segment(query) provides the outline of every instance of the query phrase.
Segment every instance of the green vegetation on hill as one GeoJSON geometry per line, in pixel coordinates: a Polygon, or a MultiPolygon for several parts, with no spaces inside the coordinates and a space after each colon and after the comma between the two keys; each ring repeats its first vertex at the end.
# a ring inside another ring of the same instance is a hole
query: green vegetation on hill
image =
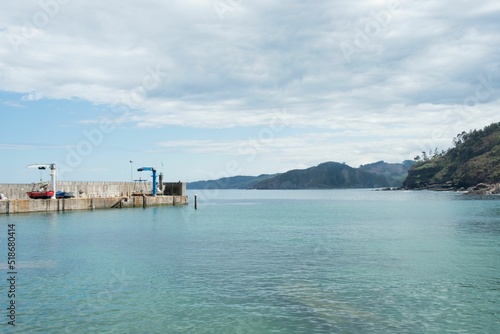
{"type": "Polygon", "coordinates": [[[388,187],[400,187],[407,176],[409,168],[416,162],[410,160],[406,160],[401,163],[388,163],[381,161],[365,165],[361,165],[359,168],[360,170],[374,174],[381,175],[385,177],[388,183],[388,187]]]}
{"type": "Polygon", "coordinates": [[[215,180],[192,182],[188,183],[188,189],[319,189],[342,188],[364,188],[387,187],[400,187],[408,169],[414,163],[411,161],[406,161],[402,163],[395,164],[391,164],[380,161],[375,163],[362,166],[356,169],[344,164],[333,162],[326,162],[314,167],[300,170],[292,170],[281,174],[253,176],[239,176],[222,178],[215,180]]]}
{"type": "Polygon", "coordinates": [[[424,153],[423,158],[419,157],[415,158],[418,162],[410,169],[407,177],[402,186],[410,189],[427,188],[455,188],[455,189],[472,187],[480,183],[496,183],[500,182],[500,122],[489,125],[481,130],[472,130],[468,132],[463,132],[457,135],[453,141],[454,147],[450,148],[447,152],[434,153],[431,157],[424,153]]]}
{"type": "Polygon", "coordinates": [[[227,177],[221,178],[214,180],[210,180],[191,182],[187,184],[187,189],[251,189],[255,183],[272,177],[277,174],[271,175],[264,174],[257,176],[241,176],[227,177]]]}
{"type": "Polygon", "coordinates": [[[292,170],[269,179],[264,180],[254,185],[255,189],[318,189],[341,188],[365,188],[388,187],[389,185],[385,177],[381,175],[374,174],[353,168],[347,165],[334,162],[328,162],[303,170],[292,170]]]}

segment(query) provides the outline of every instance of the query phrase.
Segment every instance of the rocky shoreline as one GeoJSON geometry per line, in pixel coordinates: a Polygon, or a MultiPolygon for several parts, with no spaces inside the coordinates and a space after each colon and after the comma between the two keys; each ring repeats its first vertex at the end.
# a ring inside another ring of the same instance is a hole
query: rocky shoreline
{"type": "Polygon", "coordinates": [[[494,184],[480,183],[475,186],[469,188],[465,191],[469,194],[478,194],[493,195],[500,194],[500,183],[494,184]]]}
{"type": "Polygon", "coordinates": [[[496,195],[500,194],[500,183],[496,183],[492,184],[488,183],[480,183],[474,186],[467,188],[461,187],[457,187],[450,182],[448,182],[444,184],[438,184],[426,185],[416,188],[399,187],[387,188],[378,189],[381,191],[387,191],[410,190],[421,190],[444,191],[453,191],[462,192],[466,194],[483,195],[496,195]]]}

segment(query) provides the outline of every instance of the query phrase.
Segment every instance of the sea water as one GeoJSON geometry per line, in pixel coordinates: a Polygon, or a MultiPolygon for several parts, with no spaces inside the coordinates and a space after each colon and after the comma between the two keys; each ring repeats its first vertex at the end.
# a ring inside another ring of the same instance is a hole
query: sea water
{"type": "Polygon", "coordinates": [[[194,192],[190,192],[190,206],[118,209],[41,214],[21,214],[0,217],[0,313],[0,332],[53,333],[416,333],[497,333],[500,326],[500,198],[496,196],[473,196],[455,193],[357,190],[311,190],[279,191],[204,190],[198,191],[198,211],[193,208],[194,192]],[[15,298],[9,298],[8,237],[8,226],[15,227],[16,259],[15,298]],[[15,300],[15,327],[8,324],[9,302],[15,300]]]}

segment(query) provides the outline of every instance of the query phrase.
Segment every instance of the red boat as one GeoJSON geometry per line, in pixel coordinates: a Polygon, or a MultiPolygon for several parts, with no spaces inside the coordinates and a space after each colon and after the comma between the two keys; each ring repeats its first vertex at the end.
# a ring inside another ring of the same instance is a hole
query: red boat
{"type": "Polygon", "coordinates": [[[37,183],[33,183],[32,188],[32,190],[26,193],[30,199],[46,199],[54,197],[54,193],[56,193],[52,190],[47,190],[48,188],[48,183],[44,182],[41,182],[37,183]]]}
{"type": "Polygon", "coordinates": [[[52,198],[54,195],[54,191],[50,190],[51,191],[36,191],[26,192],[29,198],[34,199],[45,199],[52,198]]]}

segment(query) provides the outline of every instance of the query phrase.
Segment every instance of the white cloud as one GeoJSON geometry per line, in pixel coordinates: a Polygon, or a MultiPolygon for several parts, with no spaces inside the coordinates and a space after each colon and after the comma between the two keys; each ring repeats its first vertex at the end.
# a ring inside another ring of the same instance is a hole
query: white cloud
{"type": "Polygon", "coordinates": [[[42,96],[35,91],[34,91],[22,97],[21,99],[25,101],[35,101],[39,100],[43,98],[43,96],[42,96]]]}
{"type": "MultiPolygon", "coordinates": [[[[59,3],[48,12],[37,0],[19,2],[7,2],[1,5],[0,20],[5,27],[0,33],[0,90],[21,93],[27,101],[76,98],[116,109],[113,114],[103,114],[102,118],[115,118],[118,123],[129,123],[139,128],[160,128],[168,126],[220,129],[258,127],[264,129],[275,124],[277,115],[286,115],[286,119],[278,119],[293,135],[276,134],[274,141],[265,147],[263,153],[291,160],[302,155],[318,162],[327,157],[352,160],[361,163],[368,159],[398,159],[426,140],[441,146],[464,128],[481,127],[498,119],[500,69],[498,58],[500,48],[498,15],[500,8],[496,1],[402,1],[390,11],[388,22],[383,23],[383,16],[394,1],[265,1],[194,0],[178,2],[124,0],[119,3],[90,0],[85,2],[49,0],[42,3],[59,3]],[[344,42],[353,43],[377,23],[380,29],[363,47],[358,47],[350,62],[346,60],[339,45],[344,42]],[[489,87],[481,86],[482,78],[492,77],[489,87]],[[299,129],[311,135],[305,137],[294,134],[299,129]]],[[[208,138],[201,141],[173,142],[189,151],[191,143],[204,152],[230,152],[246,142],[244,138],[234,136],[223,142],[208,138]]],[[[171,141],[160,144],[166,150],[171,141]]],[[[81,123],[97,122],[91,118],[81,123]]]]}
{"type": "MultiPolygon", "coordinates": [[[[235,2],[231,20],[221,20],[213,10],[211,1],[194,1],[173,5],[152,1],[139,4],[126,1],[120,6],[89,1],[84,4],[72,2],[60,7],[58,12],[45,26],[37,28],[38,33],[20,45],[18,53],[8,49],[9,43],[4,44],[2,64],[7,74],[2,83],[3,89],[22,92],[36,90],[45,96],[55,98],[79,97],[100,103],[114,103],[121,93],[141,86],[148,73],[145,68],[160,63],[171,75],[171,79],[161,81],[156,89],[147,91],[147,101],[154,98],[164,103],[179,102],[196,106],[199,99],[208,106],[221,104],[228,100],[243,100],[242,109],[260,110],[259,102],[283,103],[294,98],[299,101],[322,99],[326,92],[336,92],[348,98],[359,91],[365,99],[381,98],[386,105],[405,97],[422,102],[428,92],[425,88],[438,86],[448,81],[451,86],[463,86],[463,76],[456,75],[463,71],[466,63],[479,76],[480,66],[491,62],[497,41],[494,26],[478,30],[461,22],[463,10],[472,9],[468,2],[413,3],[402,1],[382,38],[373,41],[351,65],[346,65],[338,47],[343,37],[349,37],[378,11],[386,10],[389,2],[385,1],[290,3],[235,2]],[[391,77],[412,74],[412,84],[406,83],[404,92],[397,92],[398,82],[392,82],[391,77]],[[384,94],[363,94],[376,81],[384,94]],[[437,17],[436,11],[444,11],[448,16],[437,17]],[[394,59],[396,51],[403,59],[394,59]]],[[[18,7],[7,20],[11,25],[3,35],[7,37],[23,24],[23,18],[40,11],[40,6],[33,2],[30,10],[26,5],[18,7]]],[[[476,20],[487,14],[475,5],[474,9],[480,13],[472,17],[476,20]]],[[[155,111],[148,105],[143,105],[145,112],[155,111]]],[[[471,76],[465,76],[466,82],[470,84],[471,76]]],[[[224,112],[237,112],[241,109],[231,109],[224,112]]]]}

